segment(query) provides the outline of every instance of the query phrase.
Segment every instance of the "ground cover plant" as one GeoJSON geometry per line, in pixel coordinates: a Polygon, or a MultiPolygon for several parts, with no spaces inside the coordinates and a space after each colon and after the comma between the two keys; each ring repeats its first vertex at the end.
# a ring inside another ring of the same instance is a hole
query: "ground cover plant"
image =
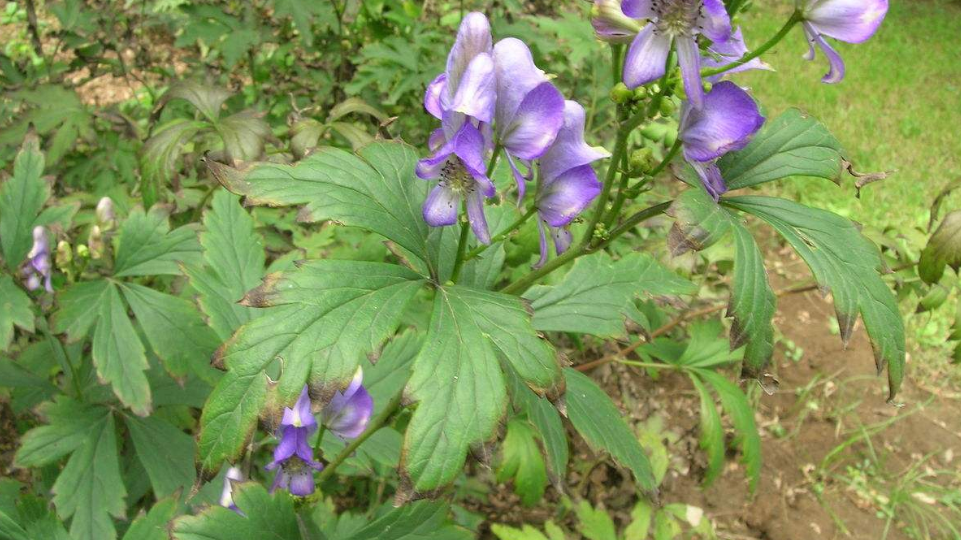
{"type": "MultiPolygon", "coordinates": [[[[863,226],[849,205],[804,188],[837,184],[847,199],[864,201],[896,180],[897,160],[882,165],[841,141],[811,112],[758,99],[769,79],[794,88],[828,86],[857,100],[859,64],[844,59],[883,38],[888,0],[797,0],[760,17],[744,0],[597,0],[591,3],[358,1],[134,2],[126,6],[71,0],[6,4],[1,27],[8,38],[0,59],[0,160],[5,170],[0,189],[0,368],[5,458],[0,486],[0,538],[139,539],[584,538],[713,537],[719,533],[703,502],[673,497],[679,436],[670,420],[654,413],[641,422],[611,377],[682,389],[694,405],[688,417],[701,489],[736,475],[748,502],[765,489],[764,438],[770,433],[790,444],[795,435],[778,423],[758,422],[757,410],[786,393],[781,379],[791,380],[807,414],[817,415],[842,379],[785,375],[777,355],[800,361],[805,352],[785,336],[799,321],[776,319],[779,301],[812,290],[829,299],[836,343],[867,341],[885,394],[860,398],[901,420],[931,402],[900,397],[910,366],[905,311],[927,316],[942,350],[961,363],[958,303],[961,227],[955,182],[912,193],[905,219],[863,226]],[[803,38],[818,74],[786,77],[769,62],[782,47],[803,38]],[[769,262],[772,243],[809,273],[785,286],[780,266],[769,262]],[[596,474],[617,474],[626,494],[618,509],[594,486],[596,474]],[[503,506],[532,509],[518,517],[503,506]]],[[[841,483],[876,510],[884,530],[916,538],[959,537],[958,476],[940,447],[892,475],[872,440],[894,420],[859,424],[804,475],[822,505],[830,483],[841,483]],[[838,461],[851,448],[866,449],[860,463],[838,461]]],[[[842,418],[846,404],[830,402],[833,417],[842,418]]]]}

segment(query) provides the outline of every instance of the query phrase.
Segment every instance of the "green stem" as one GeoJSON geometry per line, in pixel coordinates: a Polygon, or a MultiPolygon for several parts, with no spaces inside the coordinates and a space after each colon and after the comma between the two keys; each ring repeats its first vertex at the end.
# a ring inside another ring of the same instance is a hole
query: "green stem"
{"type": "MultiPolygon", "coordinates": [[[[622,172],[617,194],[613,205],[604,222],[605,228],[609,228],[614,221],[616,220],[622,209],[627,197],[627,193],[631,176],[626,172],[622,172]]],[[[622,164],[624,171],[629,170],[629,158],[625,152],[622,164]]]]}
{"type": "Polygon", "coordinates": [[[377,417],[371,420],[367,428],[362,434],[352,441],[318,474],[317,481],[318,484],[322,483],[329,478],[340,465],[348,458],[369,438],[382,427],[383,427],[400,406],[403,394],[403,389],[394,395],[377,417]]]}
{"type": "Polygon", "coordinates": [[[651,177],[655,177],[665,170],[666,168],[679,152],[682,146],[682,141],[679,136],[660,164],[652,170],[649,174],[651,177]]]}
{"type": "Polygon", "coordinates": [[[741,66],[765,53],[779,43],[790,31],[795,25],[803,20],[803,16],[800,11],[795,11],[782,28],[770,39],[762,45],[731,64],[717,68],[702,70],[701,77],[708,77],[721,74],[741,66]]]}
{"type": "MultiPolygon", "coordinates": [[[[463,222],[459,239],[457,255],[452,273],[451,279],[455,284],[459,277],[466,259],[467,245],[469,236],[470,220],[463,222]]],[[[502,149],[501,145],[495,145],[495,147],[486,171],[486,175],[489,179],[494,172],[500,154],[502,149]]]]}
{"type": "Polygon", "coordinates": [[[650,207],[631,216],[616,228],[609,233],[608,238],[598,245],[590,250],[596,251],[604,248],[617,238],[636,227],[638,224],[664,212],[671,206],[672,201],[668,201],[650,207]]]}
{"type": "Polygon", "coordinates": [[[652,369],[677,369],[677,367],[669,364],[657,363],[651,363],[634,361],[623,359],[618,359],[617,362],[635,367],[645,368],[652,369]]]}
{"type": "Polygon", "coordinates": [[[585,245],[589,245],[593,238],[597,226],[606,211],[606,207],[614,182],[620,164],[625,154],[629,135],[634,127],[628,128],[628,126],[633,125],[633,121],[625,123],[622,123],[617,133],[615,145],[612,155],[602,187],[602,190],[595,203],[595,207],[584,236],[581,240],[580,244],[585,245]]]}
{"type": "Polygon", "coordinates": [[[532,208],[519,218],[504,231],[492,237],[490,244],[482,244],[467,253],[464,259],[465,262],[477,257],[493,245],[505,239],[512,234],[531,218],[536,212],[536,208],[532,208]]]}

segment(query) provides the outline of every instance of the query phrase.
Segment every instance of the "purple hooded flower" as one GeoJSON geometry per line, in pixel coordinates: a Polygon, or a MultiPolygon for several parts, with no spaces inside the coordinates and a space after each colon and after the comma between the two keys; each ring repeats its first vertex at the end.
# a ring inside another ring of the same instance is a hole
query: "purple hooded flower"
{"type": "Polygon", "coordinates": [[[358,368],[357,372],[348,387],[342,392],[336,392],[332,400],[321,412],[322,421],[326,428],[342,439],[353,439],[362,434],[366,429],[373,411],[373,399],[362,384],[363,376],[362,368],[358,368]]]}
{"type": "Polygon", "coordinates": [[[46,229],[42,226],[36,226],[33,230],[33,245],[27,256],[28,257],[21,271],[26,283],[26,287],[31,291],[39,289],[42,284],[47,292],[54,292],[51,281],[52,275],[52,265],[46,229]]]}
{"type": "Polygon", "coordinates": [[[625,15],[622,9],[622,0],[595,0],[591,13],[591,22],[598,39],[611,43],[630,43],[641,29],[640,23],[636,20],[625,15]]]}
{"type": "Polygon", "coordinates": [[[608,152],[588,146],[584,140],[584,129],[585,113],[583,107],[574,101],[565,101],[564,122],[553,144],[539,160],[540,175],[537,188],[536,201],[540,239],[540,259],[535,266],[540,267],[546,262],[548,255],[547,233],[552,237],[556,254],[561,254],[570,246],[572,238],[567,225],[585,209],[601,192],[602,187],[591,165],[595,161],[609,156],[608,152]]]}
{"type": "Polygon", "coordinates": [[[826,36],[850,43],[861,43],[873,36],[881,24],[888,10],[888,0],[798,0],[798,9],[802,16],[803,28],[810,45],[809,51],[804,57],[809,60],[815,60],[815,46],[821,49],[830,62],[830,71],[822,78],[823,82],[831,84],[840,82],[845,76],[845,65],[838,52],[830,46],[824,38],[826,36]]]}
{"type": "Polygon", "coordinates": [[[313,470],[322,470],[323,465],[313,460],[313,451],[308,441],[309,437],[319,428],[311,410],[311,404],[306,385],[293,408],[285,408],[278,435],[280,441],[274,452],[273,461],[265,467],[269,470],[278,469],[271,491],[279,488],[288,489],[294,495],[305,496],[314,492],[313,470]]]}
{"type": "Polygon", "coordinates": [[[759,112],[757,104],[746,91],[730,81],[722,81],[714,86],[712,90],[705,95],[703,108],[697,110],[688,102],[683,103],[679,133],[685,158],[697,172],[705,188],[716,200],[728,189],[715,162],[728,152],[739,150],[747,145],[752,135],[760,129],[766,119],[759,112]]]}
{"type": "Polygon", "coordinates": [[[434,154],[418,163],[416,175],[424,180],[437,180],[438,184],[431,192],[423,205],[424,220],[433,227],[455,225],[462,202],[466,200],[469,221],[476,236],[482,243],[489,243],[490,237],[483,209],[484,198],[495,196],[494,185],[486,175],[485,154],[490,148],[490,124],[493,120],[495,96],[495,79],[492,42],[489,24],[485,16],[479,13],[469,13],[462,21],[455,43],[449,54],[446,71],[435,79],[427,88],[424,105],[426,110],[441,121],[442,127],[431,135],[430,146],[434,154]]]}
{"type": "Polygon", "coordinates": [[[518,201],[524,196],[526,189],[525,181],[530,177],[520,172],[513,158],[530,161],[542,156],[554,140],[564,121],[564,97],[548,80],[544,72],[537,68],[528,46],[516,38],[508,38],[496,43],[493,54],[495,65],[497,98],[495,108],[495,126],[498,143],[504,150],[518,185],[518,201]]]}
{"type": "MultiPolygon", "coordinates": [[[[708,53],[702,60],[703,66],[709,68],[721,68],[729,65],[741,59],[748,51],[744,41],[740,27],[738,27],[726,42],[715,42],[708,49],[708,53]]],[[[720,74],[709,77],[708,82],[715,83],[730,74],[751,70],[773,70],[770,66],[758,58],[754,58],[746,63],[726,71],[720,74]]]]}
{"type": "Polygon", "coordinates": [[[629,47],[625,61],[623,81],[631,89],[660,79],[665,73],[666,63],[672,44],[676,50],[686,93],[693,106],[700,109],[703,102],[703,90],[700,77],[701,59],[696,37],[701,33],[715,43],[726,42],[731,33],[731,22],[722,0],[624,0],[622,7],[625,14],[636,19],[646,19],[650,21],[639,33],[629,47]]]}
{"type": "Polygon", "coordinates": [[[239,514],[243,515],[243,514],[233,501],[232,494],[232,482],[239,482],[244,480],[241,470],[237,467],[231,466],[226,472],[223,482],[223,487],[221,496],[219,502],[220,505],[229,509],[239,514]]]}

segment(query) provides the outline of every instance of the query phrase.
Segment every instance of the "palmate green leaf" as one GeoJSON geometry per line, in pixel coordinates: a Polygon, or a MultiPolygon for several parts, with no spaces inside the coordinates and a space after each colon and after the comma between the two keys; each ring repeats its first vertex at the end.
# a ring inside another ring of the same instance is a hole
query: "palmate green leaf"
{"type": "Polygon", "coordinates": [[[135,448],[138,458],[149,476],[155,495],[159,498],[171,495],[183,488],[190,489],[196,478],[193,462],[195,453],[195,447],[193,438],[175,427],[165,420],[156,416],[141,418],[126,416],[125,421],[135,448]]]}
{"type": "Polygon", "coordinates": [[[11,516],[0,510],[0,538],[7,540],[31,540],[24,528],[11,516]]]}
{"type": "Polygon", "coordinates": [[[49,188],[42,178],[44,166],[44,157],[39,148],[39,140],[35,134],[29,133],[23,143],[21,149],[15,158],[13,176],[0,186],[0,245],[8,269],[14,272],[24,260],[32,247],[32,231],[36,220],[50,194],[49,188]]]}
{"type": "Polygon", "coordinates": [[[159,110],[171,101],[179,99],[189,102],[211,122],[216,121],[219,117],[223,104],[231,95],[229,91],[220,87],[210,86],[194,81],[178,81],[170,86],[158,102],[156,109],[159,110]]]}
{"type": "MultiPolygon", "coordinates": [[[[740,449],[748,478],[751,491],[755,491],[760,478],[761,466],[761,441],[754,418],[754,410],[745,395],[738,386],[716,372],[700,368],[695,368],[691,371],[711,386],[720,398],[722,409],[730,416],[736,432],[735,443],[740,449]]],[[[702,403],[702,422],[704,417],[702,403]]],[[[713,408],[713,399],[710,404],[713,408]]]]}
{"type": "Polygon", "coordinates": [[[169,540],[168,525],[176,514],[179,506],[179,502],[176,497],[169,497],[156,502],[147,513],[134,519],[122,540],[169,540]]]}
{"type": "Polygon", "coordinates": [[[149,367],[144,348],[127,314],[127,310],[116,284],[109,282],[105,293],[101,298],[92,344],[92,355],[98,378],[112,386],[115,395],[136,414],[144,416],[150,413],[151,403],[151,390],[145,372],[149,367]]]}
{"type": "Polygon", "coordinates": [[[230,191],[245,196],[247,204],[275,206],[305,205],[298,219],[311,222],[329,221],[363,228],[387,238],[428,265],[433,276],[437,276],[436,247],[428,243],[429,229],[423,219],[421,207],[429,187],[427,182],[417,181],[414,171],[418,156],[410,146],[399,142],[377,141],[365,147],[356,155],[334,148],[321,148],[295,166],[264,164],[242,171],[209,161],[212,173],[230,191]]]}
{"type": "Polygon", "coordinates": [[[75,540],[113,540],[117,536],[111,517],[124,518],[126,509],[125,500],[126,491],[121,477],[113,415],[108,413],[90,428],[82,445],[73,453],[53,486],[53,501],[59,515],[65,519],[71,516],[70,535],[75,540]]]}
{"type": "Polygon", "coordinates": [[[537,504],[543,496],[548,482],[546,466],[539,447],[535,428],[524,417],[515,417],[508,422],[506,435],[501,447],[502,457],[498,467],[496,477],[498,482],[504,483],[510,480],[514,481],[515,492],[519,495],[523,505],[530,506],[537,504]]]}
{"type": "Polygon", "coordinates": [[[253,111],[242,111],[216,122],[214,126],[216,131],[222,139],[227,157],[231,162],[248,161],[260,158],[263,154],[266,140],[272,136],[270,126],[262,119],[262,115],[253,111]]]}
{"type": "Polygon", "coordinates": [[[80,447],[89,436],[94,427],[102,422],[109,412],[107,408],[78,402],[61,394],[55,401],[44,403],[39,410],[40,416],[46,419],[47,423],[32,429],[25,434],[20,441],[20,446],[14,458],[15,465],[22,468],[36,468],[51,464],[80,447]]]}
{"type": "Polygon", "coordinates": [[[404,448],[404,471],[409,477],[415,491],[424,492],[436,489],[454,480],[463,467],[469,447],[491,438],[498,423],[506,411],[505,381],[500,362],[508,362],[528,385],[547,393],[556,393],[560,386],[560,372],[554,351],[547,342],[540,338],[530,324],[530,316],[521,299],[508,295],[453,286],[437,289],[425,346],[414,361],[413,374],[405,392],[418,404],[407,431],[404,448]]]}
{"type": "Polygon", "coordinates": [[[124,296],[134,313],[153,351],[163,362],[168,372],[179,378],[185,377],[192,370],[198,373],[208,364],[210,356],[221,342],[214,333],[204,322],[193,304],[187,300],[132,283],[126,283],[121,285],[124,296]]]}
{"type": "Polygon", "coordinates": [[[376,417],[383,408],[387,405],[391,398],[403,390],[410,376],[412,364],[424,344],[423,335],[411,331],[407,331],[396,336],[386,345],[373,366],[365,366],[363,384],[373,399],[374,409],[372,416],[376,417]]]}
{"type": "Polygon", "coordinates": [[[700,401],[700,435],[699,446],[707,455],[707,469],[704,480],[704,486],[710,486],[722,472],[725,459],[725,449],[724,432],[719,415],[716,408],[714,398],[703,382],[696,376],[690,377],[699,395],[700,401]]]}
{"type": "Polygon", "coordinates": [[[721,200],[725,205],[751,214],[765,221],[787,240],[810,267],[820,287],[832,293],[842,340],[848,342],[859,314],[863,319],[874,350],[876,364],[879,374],[887,365],[889,381],[889,400],[894,398],[902,382],[905,357],[905,340],[904,327],[896,299],[879,274],[884,265],[877,247],[864,237],[852,222],[833,213],[804,206],[787,200],[767,197],[736,197],[721,200]]]}
{"type": "Polygon", "coordinates": [[[119,245],[117,249],[114,270],[114,276],[121,277],[155,275],[180,275],[179,264],[188,265],[199,264],[201,259],[201,248],[197,240],[196,230],[186,225],[171,231],[168,222],[168,211],[161,206],[155,206],[145,213],[141,208],[134,209],[119,229],[119,245]]]}
{"type": "Polygon", "coordinates": [[[68,342],[75,343],[86,337],[97,322],[100,308],[111,286],[108,280],[79,281],[56,295],[60,309],[53,315],[52,326],[56,333],[66,333],[68,342]]]}
{"type": "Polygon", "coordinates": [[[589,540],[617,540],[616,530],[614,522],[607,512],[602,509],[595,509],[586,501],[581,501],[575,509],[579,521],[578,527],[583,537],[589,540]]]}
{"type": "Polygon", "coordinates": [[[744,346],[744,376],[758,377],[773,355],[774,339],[773,317],[776,310],[776,297],[769,284],[763,258],[753,237],[737,216],[728,209],[718,204],[700,186],[685,191],[677,198],[668,212],[676,220],[669,234],[668,242],[673,255],[678,256],[690,250],[701,250],[710,247],[732,232],[734,240],[734,269],[731,295],[726,316],[734,318],[731,333],[731,350],[744,346]]]}
{"type": "Polygon", "coordinates": [[[34,329],[34,316],[32,308],[32,303],[29,297],[21,288],[16,285],[11,277],[7,275],[0,275],[0,351],[7,351],[13,339],[15,326],[24,331],[32,333],[34,329]]]}
{"type": "Polygon", "coordinates": [[[167,122],[155,129],[148,140],[144,143],[140,155],[140,173],[147,178],[152,185],[159,187],[168,183],[177,174],[177,162],[180,157],[184,146],[202,132],[211,129],[211,125],[207,122],[182,118],[177,118],[167,122]]]}
{"type": "Polygon", "coordinates": [[[336,16],[331,5],[327,3],[314,2],[309,0],[274,0],[274,16],[279,17],[290,17],[295,27],[299,33],[306,47],[312,47],[314,39],[313,26],[315,21],[325,27],[336,22],[336,16]]]}
{"type": "Polygon", "coordinates": [[[525,524],[519,529],[500,524],[495,523],[491,525],[491,532],[500,540],[549,540],[548,537],[532,526],[525,524]]]}
{"type": "Polygon", "coordinates": [[[549,474],[553,482],[557,483],[562,481],[566,473],[569,456],[568,442],[565,429],[558,411],[547,399],[538,396],[524,383],[513,369],[505,369],[504,373],[508,383],[508,388],[514,409],[517,413],[526,415],[535,428],[543,444],[546,455],[549,474]]]}
{"type": "Polygon", "coordinates": [[[919,276],[928,284],[938,283],[943,275],[946,266],[949,266],[957,272],[961,269],[961,209],[948,214],[930,239],[928,243],[921,253],[918,270],[919,276]]]}
{"type": "Polygon", "coordinates": [[[56,84],[47,84],[22,90],[14,94],[14,99],[21,101],[29,107],[13,125],[7,126],[0,133],[0,145],[15,145],[30,133],[32,125],[41,136],[48,138],[47,159],[52,163],[57,163],[80,139],[94,140],[93,120],[94,116],[86,108],[75,91],[56,84]]]}
{"type": "Polygon", "coordinates": [[[239,453],[245,440],[255,425],[256,417],[266,398],[266,381],[264,370],[277,358],[282,362],[283,372],[277,389],[281,403],[292,404],[310,376],[316,388],[343,389],[366,355],[375,352],[383,341],[395,332],[404,308],[424,283],[424,277],[406,268],[383,263],[319,260],[306,263],[294,271],[268,275],[261,286],[249,292],[244,299],[244,305],[260,307],[280,306],[242,327],[216,354],[229,371],[209,399],[201,419],[200,455],[203,467],[213,471],[226,459],[234,459],[239,453]]]}
{"type": "Polygon", "coordinates": [[[343,540],[467,540],[475,537],[468,531],[451,524],[448,518],[448,506],[436,501],[417,501],[391,510],[348,536],[343,540]]]}
{"type": "Polygon", "coordinates": [[[719,161],[718,165],[729,189],[735,190],[791,176],[805,176],[818,177],[838,182],[844,168],[843,151],[839,142],[827,129],[815,119],[796,109],[789,109],[779,117],[767,123],[753,138],[749,145],[742,150],[728,154],[719,161]]]}
{"type": "Polygon", "coordinates": [[[222,341],[228,339],[238,327],[260,315],[263,311],[238,304],[245,294],[258,285],[264,275],[265,253],[262,238],[255,232],[253,220],[240,204],[239,197],[224,190],[218,190],[213,196],[210,208],[204,215],[204,231],[200,233],[200,242],[203,248],[203,267],[193,266],[186,267],[186,272],[199,296],[198,302],[204,312],[211,327],[222,341]]]}
{"type": "Polygon", "coordinates": [[[597,386],[590,378],[570,368],[565,368],[564,373],[567,385],[566,401],[568,417],[575,428],[592,448],[608,452],[621,465],[632,471],[639,486],[648,493],[656,493],[657,487],[650,462],[644,452],[637,437],[624,420],[617,408],[604,391],[597,386]]]}
{"type": "Polygon", "coordinates": [[[242,515],[219,505],[210,506],[196,516],[183,516],[175,519],[171,525],[171,538],[175,540],[227,540],[250,539],[291,540],[302,540],[294,507],[293,499],[287,491],[279,490],[271,496],[261,484],[249,482],[235,485],[232,495],[234,502],[241,511],[242,515]]]}
{"type": "Polygon", "coordinates": [[[693,284],[677,275],[646,254],[632,253],[615,262],[604,251],[578,259],[572,269],[558,286],[534,286],[524,294],[534,310],[533,324],[537,330],[585,333],[605,337],[621,336],[625,334],[624,313],[634,297],[643,294],[654,295],[692,294],[696,289],[693,284]]]}

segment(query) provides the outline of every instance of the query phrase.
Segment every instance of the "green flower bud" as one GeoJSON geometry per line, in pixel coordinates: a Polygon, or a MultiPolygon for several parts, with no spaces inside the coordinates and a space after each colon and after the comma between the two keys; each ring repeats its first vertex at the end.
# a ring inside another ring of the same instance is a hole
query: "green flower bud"
{"type": "Polygon", "coordinates": [[[612,102],[619,104],[625,104],[629,102],[634,95],[622,81],[612,88],[610,95],[612,102]]]}
{"type": "Polygon", "coordinates": [[[629,161],[630,169],[633,176],[638,176],[651,170],[655,167],[653,151],[649,148],[640,148],[633,151],[630,156],[629,161]]]}
{"type": "Polygon", "coordinates": [[[89,255],[96,260],[101,259],[105,250],[105,246],[102,232],[99,226],[94,225],[91,229],[88,239],[89,255]]]}
{"type": "Polygon", "coordinates": [[[100,225],[103,230],[110,230],[115,223],[115,216],[112,199],[108,197],[102,197],[99,201],[96,207],[95,215],[96,215],[97,224],[100,225]]]}
{"type": "Polygon", "coordinates": [[[86,244],[79,244],[76,249],[76,253],[78,258],[84,259],[88,259],[90,256],[90,251],[86,244]]]}
{"type": "Polygon", "coordinates": [[[710,93],[713,88],[713,84],[710,82],[707,81],[703,82],[703,88],[705,93],[710,93]]]}
{"type": "Polygon", "coordinates": [[[634,99],[640,101],[646,99],[649,95],[647,88],[643,86],[635,88],[633,95],[634,99]]]}
{"type": "Polygon", "coordinates": [[[660,103],[659,110],[660,114],[664,117],[668,117],[672,115],[675,111],[676,107],[673,101],[669,99],[662,99],[660,103]]]}
{"type": "Polygon", "coordinates": [[[64,240],[62,240],[58,243],[55,258],[56,266],[62,270],[68,268],[73,259],[72,248],[68,242],[64,240]]]}

